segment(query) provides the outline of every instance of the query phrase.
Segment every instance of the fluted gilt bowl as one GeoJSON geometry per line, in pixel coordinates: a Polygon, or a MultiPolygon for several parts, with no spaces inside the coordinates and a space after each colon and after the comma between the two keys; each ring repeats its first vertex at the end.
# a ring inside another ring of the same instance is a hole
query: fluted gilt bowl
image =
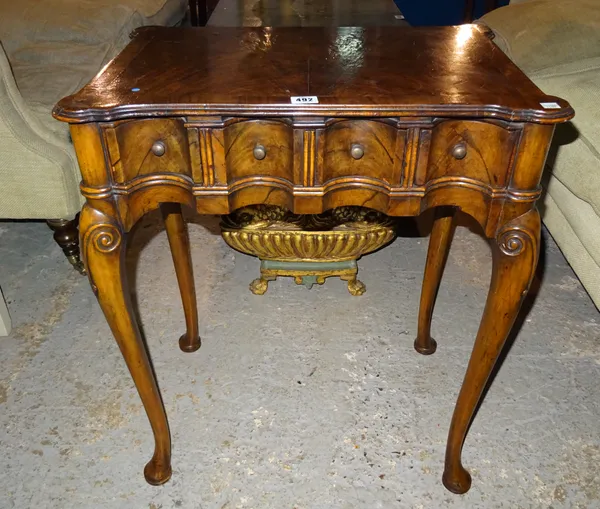
{"type": "Polygon", "coordinates": [[[327,276],[339,276],[348,281],[351,294],[362,294],[365,286],[356,280],[356,260],[363,255],[377,250],[392,241],[396,234],[392,220],[387,216],[376,211],[360,207],[342,207],[317,215],[295,215],[280,207],[259,205],[242,208],[223,218],[221,225],[222,235],[226,243],[233,248],[244,253],[256,256],[263,262],[261,266],[261,280],[254,281],[251,290],[255,293],[265,293],[267,286],[266,276],[274,276],[267,280],[286,275],[295,277],[297,283],[304,283],[302,276],[317,278],[307,280],[322,284],[327,276]],[[272,262],[289,262],[286,266],[272,262]]]}

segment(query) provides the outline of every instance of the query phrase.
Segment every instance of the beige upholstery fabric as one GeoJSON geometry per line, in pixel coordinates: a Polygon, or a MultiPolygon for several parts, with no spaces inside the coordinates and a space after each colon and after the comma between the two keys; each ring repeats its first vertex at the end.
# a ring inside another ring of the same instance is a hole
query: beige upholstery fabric
{"type": "Polygon", "coordinates": [[[600,2],[596,0],[529,0],[497,9],[484,16],[482,20],[496,31],[497,42],[508,55],[528,74],[534,73],[563,64],[600,56],[600,2]]]}
{"type": "Polygon", "coordinates": [[[583,202],[552,176],[549,182],[543,204],[543,210],[544,222],[572,267],[585,286],[588,292],[598,307],[600,306],[600,218],[587,203],[583,202]]]}
{"type": "MultiPolygon", "coordinates": [[[[596,214],[600,215],[600,106],[600,65],[594,70],[560,76],[534,78],[536,82],[545,92],[567,98],[576,111],[576,117],[572,123],[556,126],[554,145],[555,151],[551,153],[548,162],[554,176],[575,195],[592,207],[596,214]]],[[[600,231],[596,233],[600,236],[600,231]]]]}
{"type": "Polygon", "coordinates": [[[0,0],[0,41],[6,53],[0,49],[0,196],[0,218],[72,218],[80,209],[82,202],[78,187],[80,176],[66,124],[54,120],[51,115],[52,108],[59,99],[78,90],[127,44],[129,32],[142,25],[172,25],[178,23],[184,16],[188,0],[0,0]]]}
{"type": "Polygon", "coordinates": [[[11,14],[6,16],[4,10],[0,27],[0,34],[21,93],[27,104],[39,111],[46,110],[64,96],[76,91],[91,79],[106,62],[117,54],[128,42],[131,31],[137,27],[148,24],[165,25],[174,24],[181,20],[186,4],[185,0],[128,0],[124,1],[108,0],[47,0],[43,2],[28,0],[0,0],[0,2],[9,2],[8,9],[11,14]],[[47,16],[51,9],[55,14],[47,16]]]}
{"type": "Polygon", "coordinates": [[[68,141],[48,131],[41,121],[28,109],[19,93],[4,52],[0,45],[0,141],[0,217],[9,218],[72,218],[80,208],[81,200],[78,190],[79,172],[74,152],[68,141]]]}
{"type": "Polygon", "coordinates": [[[547,161],[551,171],[543,218],[551,233],[595,302],[600,308],[600,106],[600,0],[528,0],[493,11],[479,20],[492,28],[496,34],[496,42],[532,79],[545,93],[566,98],[576,110],[576,117],[571,123],[557,126],[552,150],[547,161]]]}

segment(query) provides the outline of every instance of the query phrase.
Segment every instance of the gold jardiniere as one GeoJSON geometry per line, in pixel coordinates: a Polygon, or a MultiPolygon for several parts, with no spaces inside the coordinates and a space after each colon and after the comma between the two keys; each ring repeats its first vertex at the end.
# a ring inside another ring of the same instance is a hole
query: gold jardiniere
{"type": "Polygon", "coordinates": [[[392,220],[387,216],[371,209],[352,206],[340,207],[319,215],[296,215],[281,207],[262,205],[243,207],[224,217],[221,225],[223,237],[227,244],[239,251],[256,256],[261,260],[260,277],[250,284],[251,291],[256,294],[263,294],[267,291],[268,283],[280,276],[292,276],[297,284],[304,284],[310,288],[314,283],[323,284],[327,277],[337,276],[348,283],[348,289],[352,295],[360,295],[366,291],[365,285],[357,279],[357,259],[384,246],[395,238],[395,230],[392,220]]]}

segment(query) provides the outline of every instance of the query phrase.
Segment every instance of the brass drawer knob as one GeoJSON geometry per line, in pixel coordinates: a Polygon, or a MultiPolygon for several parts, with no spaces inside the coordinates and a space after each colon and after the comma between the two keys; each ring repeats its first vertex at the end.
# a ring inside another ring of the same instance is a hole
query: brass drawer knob
{"type": "Polygon", "coordinates": [[[163,141],[157,141],[155,142],[154,142],[151,149],[153,154],[157,156],[158,157],[160,157],[164,155],[166,151],[166,147],[163,141]]]}
{"type": "Polygon", "coordinates": [[[461,142],[461,143],[456,144],[452,149],[452,154],[454,158],[460,160],[465,158],[467,153],[467,148],[466,144],[461,142]]]}
{"type": "Polygon", "coordinates": [[[261,144],[257,144],[253,149],[253,153],[254,157],[258,160],[264,160],[267,154],[266,148],[262,145],[261,144]]]}
{"type": "Polygon", "coordinates": [[[362,158],[364,155],[364,149],[362,145],[358,144],[352,144],[351,149],[351,155],[354,159],[358,160],[362,158]]]}

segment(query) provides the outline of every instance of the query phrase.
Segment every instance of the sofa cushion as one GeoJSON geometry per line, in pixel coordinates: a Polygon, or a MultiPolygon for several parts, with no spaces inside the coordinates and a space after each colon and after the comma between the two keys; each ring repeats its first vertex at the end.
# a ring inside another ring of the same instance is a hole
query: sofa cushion
{"type": "Polygon", "coordinates": [[[107,61],[114,57],[127,43],[132,30],[143,25],[171,25],[180,22],[184,16],[187,4],[185,0],[0,0],[0,38],[8,56],[20,92],[28,106],[37,114],[49,130],[62,137],[68,136],[67,126],[52,119],[51,110],[59,99],[76,91],[91,79],[107,61]]]}
{"type": "Polygon", "coordinates": [[[555,177],[575,195],[592,206],[596,214],[600,215],[600,107],[600,67],[583,72],[563,75],[533,78],[537,85],[549,94],[567,98],[577,113],[573,122],[557,126],[553,143],[553,147],[548,159],[548,163],[555,177]]]}
{"type": "Polygon", "coordinates": [[[582,282],[598,308],[600,309],[600,237],[597,233],[600,229],[600,218],[587,203],[582,201],[565,187],[555,178],[551,176],[550,181],[546,184],[547,190],[543,203],[543,213],[544,221],[556,242],[564,254],[582,282]]]}
{"type": "MultiPolygon", "coordinates": [[[[149,20],[163,11],[168,0],[0,0],[0,36],[3,40],[3,46],[11,61],[14,52],[24,47],[41,42],[71,42],[100,43],[115,39],[134,12],[145,20],[149,20]]],[[[185,7],[185,0],[179,0],[176,4],[185,7]]]]}
{"type": "Polygon", "coordinates": [[[78,184],[80,177],[75,154],[71,145],[64,139],[58,139],[49,132],[35,115],[31,113],[18,90],[7,58],[0,43],[0,141],[0,218],[72,218],[81,209],[82,197],[78,191],[78,184]]]}
{"type": "Polygon", "coordinates": [[[530,0],[517,3],[513,1],[510,6],[491,12],[479,21],[491,27],[496,35],[495,41],[529,76],[544,92],[567,99],[575,109],[576,115],[571,122],[557,126],[548,159],[551,172],[542,211],[544,221],[563,252],[597,305],[600,306],[599,282],[600,248],[598,233],[600,222],[600,85],[600,0],[530,0]]]}
{"type": "Polygon", "coordinates": [[[587,203],[600,215],[600,110],[598,106],[600,99],[600,0],[530,0],[493,11],[479,20],[494,30],[496,36],[495,41],[529,76],[545,93],[566,98],[575,109],[576,115],[571,123],[557,126],[552,149],[548,162],[555,177],[574,194],[587,203]]]}
{"type": "Polygon", "coordinates": [[[481,20],[496,32],[496,42],[519,67],[530,76],[549,68],[600,56],[600,0],[528,0],[497,9],[484,16],[481,20]]]}

